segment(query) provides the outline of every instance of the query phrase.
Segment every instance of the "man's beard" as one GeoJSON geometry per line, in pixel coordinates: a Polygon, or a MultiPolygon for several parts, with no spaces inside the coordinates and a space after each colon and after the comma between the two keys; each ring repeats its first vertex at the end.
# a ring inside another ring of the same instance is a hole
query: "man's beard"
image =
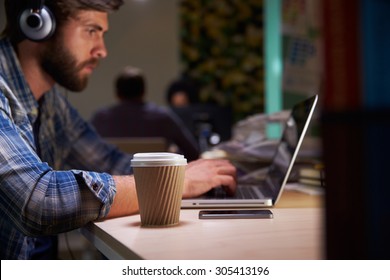
{"type": "Polygon", "coordinates": [[[87,85],[88,81],[88,76],[81,77],[79,73],[85,66],[90,64],[95,65],[99,64],[97,59],[92,59],[82,62],[78,64],[75,58],[69,50],[65,48],[63,44],[57,38],[53,38],[53,40],[48,46],[46,50],[43,54],[41,58],[41,65],[46,72],[60,85],[71,91],[79,92],[85,89],[87,85]]]}

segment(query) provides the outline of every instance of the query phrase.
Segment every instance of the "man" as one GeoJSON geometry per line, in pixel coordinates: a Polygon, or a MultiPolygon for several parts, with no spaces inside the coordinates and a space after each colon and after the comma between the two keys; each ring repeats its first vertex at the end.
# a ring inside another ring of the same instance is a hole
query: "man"
{"type": "Polygon", "coordinates": [[[115,93],[119,102],[111,106],[99,109],[92,117],[91,122],[101,136],[106,137],[163,137],[169,145],[175,145],[179,150],[189,161],[194,160],[199,158],[199,150],[197,142],[190,131],[178,117],[171,111],[155,104],[145,101],[146,89],[146,80],[141,70],[131,66],[127,66],[120,72],[115,81],[115,93]]]}
{"type": "MultiPolygon", "coordinates": [[[[7,22],[3,37],[0,41],[0,230],[0,259],[18,259],[55,258],[56,234],[80,227],[93,220],[132,214],[138,211],[136,192],[130,166],[131,156],[123,154],[103,142],[68,102],[62,92],[63,88],[73,91],[81,91],[86,87],[88,79],[100,60],[107,55],[103,37],[108,28],[108,13],[118,9],[123,0],[45,0],[45,9],[30,6],[41,1],[5,0],[7,22]],[[23,23],[19,24],[19,15],[40,10],[42,14],[34,14],[23,23]],[[44,34],[40,33],[42,26],[46,28],[46,22],[52,14],[53,18],[50,27],[56,27],[44,34]],[[22,32],[25,23],[32,29],[22,32]]],[[[197,196],[219,185],[226,185],[229,192],[235,192],[235,168],[227,161],[213,161],[199,160],[189,164],[186,173],[183,197],[197,196]]]]}

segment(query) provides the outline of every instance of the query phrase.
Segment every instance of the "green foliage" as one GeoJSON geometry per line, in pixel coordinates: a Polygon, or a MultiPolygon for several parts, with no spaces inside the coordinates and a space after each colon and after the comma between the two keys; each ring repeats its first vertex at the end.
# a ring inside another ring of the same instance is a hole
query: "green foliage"
{"type": "Polygon", "coordinates": [[[236,121],[249,115],[263,111],[264,75],[263,64],[263,0],[181,0],[180,4],[181,26],[181,52],[182,72],[198,82],[201,86],[200,99],[204,102],[214,102],[224,106],[232,106],[236,121]]]}

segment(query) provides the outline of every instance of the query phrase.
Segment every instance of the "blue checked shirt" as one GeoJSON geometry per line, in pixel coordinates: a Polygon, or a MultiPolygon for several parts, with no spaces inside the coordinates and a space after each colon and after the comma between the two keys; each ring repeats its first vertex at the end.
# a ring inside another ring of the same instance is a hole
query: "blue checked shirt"
{"type": "Polygon", "coordinates": [[[24,77],[16,55],[8,39],[1,39],[0,44],[0,255],[1,259],[29,259],[38,245],[38,237],[54,235],[81,227],[87,223],[107,215],[114,198],[116,190],[111,174],[131,174],[130,164],[131,156],[123,154],[101,140],[88,123],[84,121],[70,104],[58,85],[46,93],[40,105],[34,98],[24,77]],[[34,137],[33,127],[38,116],[41,123],[38,136],[34,137]]]}

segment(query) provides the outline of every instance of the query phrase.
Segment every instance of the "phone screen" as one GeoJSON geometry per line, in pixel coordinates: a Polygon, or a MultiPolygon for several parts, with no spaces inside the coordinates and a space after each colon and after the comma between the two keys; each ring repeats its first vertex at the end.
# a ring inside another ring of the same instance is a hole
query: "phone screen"
{"type": "Polygon", "coordinates": [[[273,214],[270,210],[266,209],[257,210],[245,209],[240,209],[238,210],[201,210],[199,213],[199,219],[268,219],[273,218],[273,214]]]}

